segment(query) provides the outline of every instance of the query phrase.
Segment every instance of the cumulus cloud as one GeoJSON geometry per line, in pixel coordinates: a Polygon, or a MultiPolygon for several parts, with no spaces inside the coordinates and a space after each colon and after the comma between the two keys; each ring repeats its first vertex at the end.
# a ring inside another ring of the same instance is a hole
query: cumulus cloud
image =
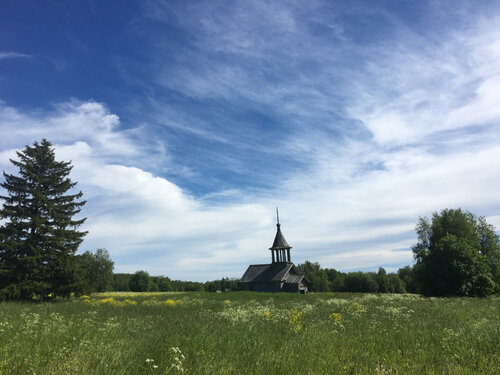
{"type": "Polygon", "coordinates": [[[76,140],[89,143],[97,150],[100,157],[123,155],[138,155],[137,144],[132,143],[126,131],[114,132],[120,122],[118,116],[111,114],[103,104],[91,101],[87,102],[72,101],[58,105],[51,111],[43,112],[22,113],[4,103],[0,103],[0,121],[3,127],[10,130],[3,133],[2,142],[3,147],[19,146],[19,140],[49,138],[52,142],[65,144],[76,140]]]}
{"type": "MultiPolygon", "coordinates": [[[[58,160],[73,160],[72,178],[80,183],[76,187],[82,190],[88,202],[81,213],[88,218],[83,228],[89,231],[81,249],[108,248],[119,269],[127,269],[127,257],[134,257],[134,267],[140,266],[179,278],[218,276],[218,271],[196,275],[197,261],[203,259],[204,263],[214,264],[225,259],[226,263],[240,262],[249,257],[241,256],[237,258],[230,254],[250,252],[253,241],[243,241],[270,224],[264,208],[258,204],[211,205],[205,201],[198,200],[164,177],[160,177],[137,167],[109,163],[110,157],[116,162],[126,162],[132,154],[137,156],[139,161],[144,150],[142,146],[133,142],[128,131],[121,130],[118,117],[112,114],[101,104],[92,102],[62,104],[51,113],[22,114],[13,108],[2,106],[0,121],[5,135],[3,147],[19,149],[35,140],[45,137],[54,143],[58,160]],[[161,267],[152,265],[161,260],[166,261],[161,267]],[[144,256],[145,262],[139,261],[144,256]]],[[[2,166],[9,167],[8,158],[15,158],[15,150],[2,151],[2,166]]]]}

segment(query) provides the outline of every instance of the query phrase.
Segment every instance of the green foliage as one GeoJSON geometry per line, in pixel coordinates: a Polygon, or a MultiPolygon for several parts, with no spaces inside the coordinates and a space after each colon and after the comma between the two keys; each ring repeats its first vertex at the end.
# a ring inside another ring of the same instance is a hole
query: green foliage
{"type": "Polygon", "coordinates": [[[341,291],[345,290],[345,274],[342,273],[334,269],[325,269],[326,274],[327,272],[328,279],[330,283],[330,290],[333,291],[341,291]]]}
{"type": "Polygon", "coordinates": [[[377,282],[377,278],[375,273],[351,272],[345,276],[344,284],[345,286],[344,291],[349,292],[360,292],[371,293],[379,291],[379,286],[377,282]]]}
{"type": "Polygon", "coordinates": [[[108,251],[105,249],[99,249],[94,253],[87,251],[77,257],[79,265],[79,272],[81,286],[83,294],[88,294],[94,292],[98,292],[111,291],[112,289],[114,264],[109,255],[108,251]]]}
{"type": "Polygon", "coordinates": [[[384,268],[380,267],[376,276],[375,279],[377,281],[378,287],[378,292],[383,293],[388,293],[390,288],[389,287],[389,280],[386,272],[384,268]]]}
{"type": "Polygon", "coordinates": [[[113,275],[112,288],[113,291],[124,291],[122,292],[130,291],[130,287],[129,284],[131,277],[132,279],[133,274],[119,273],[114,273],[113,275]]]}
{"type": "Polygon", "coordinates": [[[303,264],[299,264],[297,267],[302,274],[304,274],[307,280],[308,286],[309,291],[316,292],[325,292],[330,291],[330,282],[326,271],[320,267],[319,263],[312,263],[307,261],[303,264]]]}
{"type": "Polygon", "coordinates": [[[5,202],[0,210],[0,219],[6,220],[0,228],[0,298],[9,299],[31,300],[34,296],[43,300],[49,297],[62,296],[68,297],[77,287],[76,272],[77,266],[74,255],[86,232],[80,232],[76,230],[86,219],[74,220],[73,216],[79,213],[86,201],[78,201],[82,196],[81,192],[73,194],[68,193],[77,185],[68,176],[72,168],[70,162],[59,162],[55,160],[54,150],[49,142],[44,139],[41,143],[35,142],[33,146],[28,146],[22,151],[17,153],[19,160],[10,160],[18,169],[18,175],[3,173],[4,181],[0,185],[8,193],[0,198],[5,202]]]}
{"type": "Polygon", "coordinates": [[[317,263],[312,263],[307,260],[304,264],[300,264],[296,267],[307,277],[309,290],[315,292],[319,291],[344,292],[357,292],[372,293],[376,292],[385,293],[407,293],[405,281],[400,278],[397,274],[387,274],[384,268],[379,268],[378,273],[368,272],[357,272],[343,273],[333,269],[324,269],[317,263]]]}
{"type": "Polygon", "coordinates": [[[405,288],[408,293],[420,293],[420,288],[415,278],[415,274],[413,268],[409,266],[406,266],[398,270],[398,277],[403,281],[405,288]]]}
{"type": "Polygon", "coordinates": [[[155,276],[151,278],[153,282],[157,287],[158,291],[163,292],[173,291],[173,287],[170,278],[162,276],[155,276]]]}
{"type": "Polygon", "coordinates": [[[185,282],[184,287],[184,291],[194,292],[199,291],[204,291],[204,287],[203,283],[196,282],[192,282],[188,281],[189,282],[185,282]]]}
{"type": "Polygon", "coordinates": [[[390,273],[392,274],[387,275],[388,285],[388,292],[391,293],[405,293],[407,292],[406,288],[405,283],[398,275],[399,274],[390,273]]]}
{"type": "Polygon", "coordinates": [[[478,218],[471,213],[460,209],[444,209],[440,213],[434,212],[431,222],[426,218],[419,218],[416,230],[419,242],[412,248],[417,263],[414,267],[414,274],[424,294],[439,296],[455,295],[468,296],[486,296],[499,289],[497,277],[500,266],[500,246],[499,239],[492,226],[485,221],[483,217],[478,218]]]}
{"type": "Polygon", "coordinates": [[[204,285],[204,290],[207,291],[213,292],[220,291],[224,291],[228,290],[233,291],[237,291],[242,290],[242,286],[239,282],[239,280],[226,278],[219,279],[221,280],[207,281],[204,285]]]}
{"type": "Polygon", "coordinates": [[[137,271],[131,278],[129,282],[129,286],[131,291],[136,292],[146,292],[150,290],[151,282],[151,280],[149,274],[145,271],[137,271]]]}
{"type": "Polygon", "coordinates": [[[130,291],[134,291],[134,289],[144,289],[141,291],[164,292],[168,292],[173,291],[177,292],[192,291],[204,291],[204,284],[199,282],[172,280],[168,277],[162,276],[150,276],[144,271],[139,271],[134,274],[119,273],[113,274],[112,290],[117,292],[130,291]]]}

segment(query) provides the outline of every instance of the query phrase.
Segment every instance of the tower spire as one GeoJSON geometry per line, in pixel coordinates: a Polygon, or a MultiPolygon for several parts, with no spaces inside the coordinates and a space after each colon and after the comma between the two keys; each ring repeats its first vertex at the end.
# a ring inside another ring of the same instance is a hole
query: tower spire
{"type": "Polygon", "coordinates": [[[279,262],[291,262],[290,252],[291,246],[288,244],[283,235],[280,228],[279,217],[279,212],[277,206],[276,208],[277,222],[276,227],[277,225],[277,230],[275,238],[272,247],[268,250],[271,250],[272,254],[272,263],[279,262]]]}

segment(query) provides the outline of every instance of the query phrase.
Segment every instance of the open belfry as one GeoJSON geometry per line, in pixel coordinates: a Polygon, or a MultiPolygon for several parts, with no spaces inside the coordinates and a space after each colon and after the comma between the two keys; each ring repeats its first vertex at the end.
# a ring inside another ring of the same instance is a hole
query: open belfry
{"type": "Polygon", "coordinates": [[[291,256],[290,251],[292,247],[288,244],[281,231],[281,226],[279,222],[278,208],[277,211],[277,230],[272,247],[270,247],[272,259],[272,263],[268,264],[264,264],[250,265],[240,280],[245,290],[265,292],[294,292],[307,293],[307,283],[304,276],[291,261],[291,256]]]}

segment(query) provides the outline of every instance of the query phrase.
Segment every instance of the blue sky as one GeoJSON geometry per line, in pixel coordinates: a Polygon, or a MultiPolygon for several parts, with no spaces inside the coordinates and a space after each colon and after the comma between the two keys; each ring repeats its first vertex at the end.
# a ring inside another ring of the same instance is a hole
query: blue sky
{"type": "Polygon", "coordinates": [[[14,173],[9,158],[26,145],[45,137],[55,145],[57,158],[74,162],[73,176],[88,202],[83,211],[89,233],[80,251],[107,248],[118,272],[133,272],[139,269],[177,279],[201,280],[241,276],[249,263],[268,263],[275,230],[275,206],[280,208],[283,233],[292,247],[292,258],[297,264],[307,260],[344,271],[377,269],[380,265],[391,271],[412,262],[411,246],[415,241],[414,227],[418,218],[447,207],[462,207],[486,218],[500,228],[500,6],[498,2],[436,1],[145,1],[129,2],[93,1],[22,1],[0,3],[0,169],[14,173]]]}

